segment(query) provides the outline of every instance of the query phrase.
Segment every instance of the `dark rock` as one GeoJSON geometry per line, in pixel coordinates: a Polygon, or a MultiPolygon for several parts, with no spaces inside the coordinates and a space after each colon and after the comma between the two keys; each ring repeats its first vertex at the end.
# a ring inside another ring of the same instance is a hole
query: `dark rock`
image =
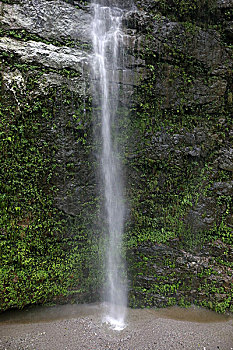
{"type": "Polygon", "coordinates": [[[226,8],[228,9],[233,7],[233,5],[232,0],[218,0],[217,3],[218,8],[226,8]]]}
{"type": "MultiPolygon", "coordinates": [[[[210,244],[202,247],[198,253],[192,253],[176,248],[176,244],[171,240],[168,245],[162,244],[155,244],[149,247],[140,247],[138,251],[134,252],[136,260],[140,259],[142,255],[146,258],[148,262],[143,274],[140,274],[140,267],[142,264],[137,265],[135,274],[136,278],[133,282],[137,290],[139,289],[139,284],[144,291],[148,290],[151,292],[146,296],[149,300],[153,299],[153,305],[160,306],[166,304],[171,296],[178,301],[182,296],[187,301],[192,303],[196,300],[203,300],[206,286],[213,284],[217,290],[222,284],[222,281],[227,284],[231,282],[231,276],[227,267],[223,265],[219,266],[215,260],[215,256],[219,256],[220,251],[227,251],[230,256],[232,248],[223,244],[220,240],[212,245],[210,244]],[[162,291],[164,283],[168,287],[165,294],[156,292],[156,289],[162,291]],[[171,269],[167,264],[167,260],[174,267],[171,269]],[[174,278],[169,277],[170,271],[172,271],[174,278]],[[138,279],[137,271],[140,275],[140,283],[138,279]],[[208,271],[213,271],[212,275],[208,271]],[[153,293],[153,287],[155,291],[153,293]]],[[[220,302],[226,297],[225,293],[212,293],[208,292],[208,296],[215,302],[220,302]]],[[[140,306],[140,299],[142,299],[142,303],[147,303],[147,299],[142,294],[136,297],[140,306]]]]}
{"type": "Polygon", "coordinates": [[[233,195],[233,181],[228,181],[230,182],[217,182],[213,184],[213,191],[214,191],[219,195],[229,195],[229,196],[233,195]]]}
{"type": "Polygon", "coordinates": [[[224,33],[226,38],[229,42],[229,43],[233,41],[233,22],[229,22],[224,29],[224,33]]]}
{"type": "Polygon", "coordinates": [[[218,159],[218,162],[219,166],[221,169],[233,172],[233,148],[230,148],[226,149],[221,149],[220,151],[220,155],[218,159]]]}
{"type": "Polygon", "coordinates": [[[214,224],[216,220],[218,214],[216,210],[216,203],[214,199],[209,197],[201,197],[198,202],[190,211],[186,219],[186,221],[188,225],[192,230],[192,231],[197,232],[210,229],[214,224]]]}
{"type": "Polygon", "coordinates": [[[188,154],[192,156],[193,157],[200,157],[201,153],[201,148],[197,147],[194,147],[194,148],[188,151],[188,154]]]}
{"type": "Polygon", "coordinates": [[[230,62],[230,56],[227,50],[220,42],[218,33],[213,31],[205,31],[200,28],[196,27],[195,31],[187,29],[181,24],[176,22],[171,22],[167,19],[161,18],[154,22],[153,33],[154,38],[153,49],[158,52],[158,54],[168,60],[170,59],[166,54],[167,50],[167,46],[174,47],[185,55],[191,56],[212,71],[218,72],[217,71],[222,72],[227,70],[230,64],[225,62],[230,62]]]}
{"type": "Polygon", "coordinates": [[[117,7],[125,9],[131,9],[133,6],[133,0],[102,0],[98,1],[98,3],[104,6],[113,7],[117,7]]]}
{"type": "Polygon", "coordinates": [[[133,11],[128,11],[124,16],[123,20],[123,24],[128,28],[130,29],[134,29],[140,32],[141,33],[146,31],[147,28],[148,30],[148,25],[150,20],[150,16],[149,16],[144,12],[140,11],[135,11],[131,10],[133,11]]]}

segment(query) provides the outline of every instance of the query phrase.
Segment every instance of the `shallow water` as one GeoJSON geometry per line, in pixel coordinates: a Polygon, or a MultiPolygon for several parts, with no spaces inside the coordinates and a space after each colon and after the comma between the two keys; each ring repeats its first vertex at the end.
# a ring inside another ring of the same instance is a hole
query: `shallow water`
{"type": "Polygon", "coordinates": [[[36,307],[21,311],[10,311],[0,315],[0,349],[7,350],[66,350],[148,350],[233,350],[233,318],[225,315],[219,315],[210,311],[193,307],[186,309],[175,307],[163,309],[128,309],[127,325],[122,331],[113,330],[111,326],[103,321],[106,305],[102,304],[91,304],[89,305],[69,305],[49,307],[36,307]]]}
{"type": "MultiPolygon", "coordinates": [[[[77,319],[85,317],[92,317],[101,321],[106,305],[97,303],[99,304],[87,304],[59,305],[47,307],[42,306],[32,307],[22,310],[11,310],[0,314],[0,324],[12,324],[16,323],[21,324],[36,323],[51,322],[60,320],[77,319]]],[[[150,320],[162,318],[163,319],[169,319],[186,322],[209,323],[226,322],[233,319],[233,315],[226,315],[218,314],[212,311],[193,306],[187,309],[176,306],[162,309],[128,309],[128,313],[127,324],[135,324],[144,320],[150,320]]]]}

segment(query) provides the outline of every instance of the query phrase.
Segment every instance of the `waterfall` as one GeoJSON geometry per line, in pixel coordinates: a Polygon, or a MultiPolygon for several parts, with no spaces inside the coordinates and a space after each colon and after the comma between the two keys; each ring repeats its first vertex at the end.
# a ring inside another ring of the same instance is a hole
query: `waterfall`
{"type": "Polygon", "coordinates": [[[123,277],[125,270],[125,264],[122,255],[122,240],[124,229],[124,221],[125,209],[123,197],[123,192],[121,176],[122,172],[118,155],[116,140],[116,131],[113,127],[116,118],[119,95],[119,62],[123,62],[123,35],[121,31],[121,26],[123,10],[118,8],[112,8],[93,3],[94,15],[92,30],[92,35],[94,51],[93,67],[94,81],[94,89],[95,97],[100,108],[102,148],[101,153],[101,171],[104,188],[105,208],[107,238],[106,259],[106,286],[104,294],[104,300],[106,303],[106,313],[104,318],[106,322],[110,323],[113,328],[118,329],[124,328],[125,322],[127,299],[127,292],[126,283],[123,282],[123,277]]]}

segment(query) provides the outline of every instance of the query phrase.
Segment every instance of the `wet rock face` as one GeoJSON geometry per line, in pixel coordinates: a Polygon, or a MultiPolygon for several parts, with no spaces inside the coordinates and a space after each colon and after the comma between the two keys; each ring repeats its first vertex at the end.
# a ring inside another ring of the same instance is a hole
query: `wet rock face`
{"type": "Polygon", "coordinates": [[[12,5],[2,4],[2,9],[0,19],[4,26],[14,29],[25,29],[42,37],[48,39],[55,39],[59,41],[63,38],[68,38],[72,40],[76,40],[83,43],[90,41],[91,25],[91,15],[89,11],[74,7],[71,3],[67,3],[63,1],[48,1],[38,0],[32,3],[31,1],[24,0],[12,5]]]}
{"type": "MultiPolygon", "coordinates": [[[[170,183],[176,177],[185,183],[178,169],[193,169],[193,185],[195,189],[195,193],[190,189],[192,200],[186,208],[186,213],[180,215],[187,228],[194,233],[209,231],[219,224],[225,214],[227,204],[220,198],[230,192],[229,181],[231,177],[231,155],[232,127],[229,114],[232,98],[231,90],[232,86],[232,51],[225,42],[226,38],[216,30],[207,26],[203,16],[199,23],[196,16],[190,18],[184,7],[181,9],[190,23],[182,23],[178,14],[169,12],[169,5],[173,1],[165,1],[164,6],[167,10],[162,10],[158,3],[147,1],[142,2],[137,1],[139,12],[132,11],[128,13],[125,22],[136,31],[138,55],[144,59],[143,63],[147,69],[144,75],[145,90],[139,110],[141,114],[145,111],[142,124],[145,129],[144,134],[147,140],[145,144],[144,161],[148,158],[148,166],[152,168],[159,186],[154,191],[153,195],[158,198],[166,195],[163,190],[169,177],[167,173],[172,172],[170,183]],[[221,108],[225,108],[224,114],[228,114],[227,120],[221,116],[221,108]],[[164,131],[155,132],[158,123],[164,131]],[[212,183],[219,183],[223,184],[215,188],[212,183]],[[160,162],[164,165],[165,170],[160,170],[160,162]],[[196,122],[190,121],[195,114],[196,122]],[[201,168],[206,175],[200,176],[201,168]],[[147,120],[147,114],[151,117],[152,121],[147,120]],[[205,22],[205,26],[200,25],[201,20],[205,22]],[[194,164],[199,164],[199,169],[195,168],[194,164]],[[146,109],[141,107],[147,103],[146,109]],[[149,92],[151,98],[146,98],[149,92]]],[[[226,2],[212,4],[216,15],[227,21],[229,15],[219,10],[233,5],[226,2]]],[[[172,193],[177,191],[179,196],[186,187],[187,183],[178,191],[179,182],[174,185],[167,186],[172,193]]],[[[155,221],[161,214],[158,207],[154,213],[155,221]]],[[[144,204],[140,203],[140,208],[146,208],[146,200],[144,204]]],[[[145,214],[151,209],[147,208],[145,214]]],[[[166,201],[161,205],[166,206],[166,201]]]]}
{"type": "Polygon", "coordinates": [[[133,0],[102,0],[98,1],[98,3],[104,6],[108,6],[117,7],[125,9],[131,9],[133,6],[133,0]]]}
{"type": "MultiPolygon", "coordinates": [[[[5,35],[0,38],[0,51],[9,56],[12,55],[20,65],[26,64],[30,70],[30,65],[36,65],[38,70],[42,69],[42,74],[38,80],[38,88],[34,95],[42,99],[50,97],[48,91],[52,89],[56,90],[54,124],[48,132],[48,140],[53,141],[57,148],[55,157],[58,165],[57,175],[53,180],[59,189],[55,199],[57,208],[69,216],[76,217],[80,212],[80,207],[94,195],[96,195],[95,189],[96,183],[94,172],[95,162],[95,152],[92,148],[93,141],[93,123],[90,119],[92,89],[91,85],[92,43],[91,33],[92,27],[92,13],[91,4],[85,4],[79,1],[46,1],[38,0],[34,2],[24,0],[20,3],[8,4],[0,2],[1,9],[0,18],[5,35]],[[16,33],[22,33],[26,36],[24,40],[18,38],[16,33]],[[15,31],[15,37],[8,36],[9,31],[15,31]],[[64,72],[70,76],[65,78],[64,72]]],[[[128,59],[119,61],[119,69],[123,71],[116,82],[122,85],[121,104],[128,104],[135,86],[139,83],[132,69],[135,59],[131,54],[128,59]]],[[[5,88],[15,92],[13,86],[16,80],[16,75],[13,77],[8,68],[3,74],[5,88]]],[[[131,7],[131,2],[116,1],[115,6],[127,8],[131,7]]],[[[20,83],[18,75],[17,85],[21,84],[26,78],[24,73],[20,74],[20,83]]],[[[125,45],[132,41],[127,33],[125,45]]],[[[27,93],[21,89],[23,93],[27,93]]]]}
{"type": "Polygon", "coordinates": [[[220,8],[227,8],[229,9],[233,7],[232,2],[231,0],[218,0],[217,2],[217,6],[220,8]]]}
{"type": "MultiPolygon", "coordinates": [[[[156,12],[153,18],[149,15],[150,12],[143,11],[139,12],[129,11],[125,17],[125,24],[136,31],[137,43],[137,48],[139,56],[144,57],[146,66],[158,63],[154,68],[154,88],[156,97],[164,99],[161,108],[177,108],[181,103],[187,107],[204,106],[211,113],[221,106],[230,88],[230,84],[232,64],[231,53],[221,41],[221,37],[217,31],[208,29],[204,30],[199,27],[192,24],[188,26],[178,22],[172,21],[156,12]],[[148,50],[152,51],[150,59],[147,54],[148,50]],[[186,68],[187,66],[192,67],[192,71],[186,68]],[[144,34],[150,32],[149,36],[144,34]],[[177,64],[178,61],[183,62],[177,64]]],[[[142,61],[139,65],[143,65],[142,61]]],[[[145,77],[148,75],[144,73],[145,77]]]]}
{"type": "MultiPolygon", "coordinates": [[[[153,35],[155,39],[155,43],[159,50],[159,42],[166,43],[167,45],[171,45],[186,55],[190,55],[198,61],[203,64],[208,68],[211,68],[213,70],[217,69],[219,66],[223,68],[228,68],[222,65],[230,59],[229,53],[220,42],[217,32],[213,32],[208,30],[205,31],[199,28],[192,29],[188,30],[185,26],[181,24],[176,22],[172,22],[166,19],[159,19],[154,22],[153,31],[153,35]]],[[[158,53],[163,54],[161,51],[158,53]]]]}
{"type": "Polygon", "coordinates": [[[218,159],[219,163],[219,167],[224,170],[226,170],[232,172],[233,172],[233,148],[225,149],[224,148],[220,150],[220,154],[221,154],[219,158],[218,159]]]}
{"type": "Polygon", "coordinates": [[[203,230],[209,229],[213,226],[216,221],[217,217],[220,213],[217,212],[216,207],[216,203],[215,199],[206,197],[204,198],[200,198],[197,204],[189,212],[187,219],[186,218],[187,223],[192,230],[192,231],[197,232],[203,230]]]}
{"type": "Polygon", "coordinates": [[[233,181],[228,181],[230,182],[215,182],[213,185],[213,190],[216,191],[217,194],[222,195],[227,195],[232,196],[233,194],[233,181]]]}
{"type": "MultiPolygon", "coordinates": [[[[165,5],[173,1],[165,1],[164,9],[158,6],[162,2],[148,0],[138,1],[101,0],[101,4],[115,6],[125,10],[123,20],[124,50],[118,63],[119,77],[113,83],[120,84],[119,121],[120,136],[124,151],[123,159],[126,163],[128,179],[127,194],[132,203],[132,220],[138,225],[136,230],[132,229],[128,236],[139,235],[143,242],[132,259],[133,290],[131,295],[142,301],[140,305],[159,305],[168,303],[171,296],[178,300],[185,296],[192,302],[196,299],[203,300],[208,298],[205,284],[217,282],[219,289],[217,300],[221,301],[224,293],[229,291],[227,272],[228,261],[224,261],[224,249],[230,250],[221,243],[199,247],[199,236],[212,234],[213,230],[220,226],[226,240],[233,225],[233,218],[230,198],[233,194],[232,173],[233,169],[232,128],[232,53],[229,45],[232,34],[232,19],[227,15],[233,4],[231,0],[219,0],[216,4],[216,21],[221,23],[222,29],[219,33],[215,27],[209,27],[202,16],[199,23],[197,17],[193,19],[185,13],[179,22],[180,16],[167,10],[165,5]],[[177,236],[177,240],[163,244],[155,243],[164,232],[177,236]],[[218,269],[217,253],[225,263],[218,269]],[[152,298],[150,303],[143,295],[142,289],[152,298]],[[182,247],[186,239],[191,244],[187,249],[182,247]],[[170,279],[177,287],[168,287],[170,279]],[[198,248],[200,253],[187,253],[198,248]],[[129,117],[129,106],[133,107],[129,117]],[[168,224],[169,230],[162,231],[168,224]],[[225,292],[220,292],[223,285],[225,292]]],[[[69,0],[65,1],[23,0],[17,1],[0,2],[0,19],[1,23],[0,52],[3,63],[2,76],[2,92],[9,94],[9,104],[14,105],[18,114],[21,109],[21,97],[28,95],[27,87],[33,79],[34,86],[28,97],[32,106],[34,99],[48,100],[50,120],[48,124],[43,121],[45,111],[40,111],[43,140],[56,149],[53,160],[57,166],[50,182],[58,188],[54,202],[66,219],[89,224],[98,206],[97,175],[99,160],[96,156],[99,145],[98,137],[92,136],[99,125],[92,110],[97,107],[92,99],[91,65],[93,60],[91,33],[93,12],[90,1],[69,0]]],[[[214,303],[214,292],[210,295],[214,303]]]]}
{"type": "Polygon", "coordinates": [[[134,252],[138,267],[137,268],[136,278],[132,280],[133,287],[136,291],[138,303],[137,306],[146,305],[154,305],[158,306],[177,303],[182,300],[183,304],[182,306],[194,303],[198,300],[206,306],[208,305],[220,304],[226,300],[231,284],[231,279],[232,269],[226,266],[219,264],[219,258],[225,250],[226,258],[232,260],[232,247],[226,247],[221,241],[217,241],[212,245],[204,245],[197,253],[191,253],[185,250],[177,249],[177,240],[171,240],[168,244],[152,245],[149,247],[143,246],[134,252]],[[209,301],[205,304],[205,298],[209,301]],[[139,268],[139,266],[144,266],[144,268],[139,268]]]}
{"type": "Polygon", "coordinates": [[[160,159],[169,158],[172,153],[176,154],[176,159],[180,161],[180,167],[185,156],[197,157],[198,158],[205,157],[206,152],[210,149],[211,145],[208,145],[208,138],[207,131],[196,127],[192,133],[185,130],[181,130],[180,129],[181,133],[171,134],[165,131],[156,133],[152,138],[152,145],[151,154],[155,157],[160,159]]]}
{"type": "Polygon", "coordinates": [[[0,39],[0,50],[10,53],[15,53],[13,54],[19,55],[21,60],[28,63],[36,62],[46,67],[52,68],[59,69],[69,68],[75,70],[81,74],[83,73],[83,68],[87,63],[87,55],[83,52],[79,50],[71,48],[65,47],[57,47],[51,44],[49,45],[39,42],[29,41],[25,43],[20,42],[16,40],[5,37],[0,39]]]}

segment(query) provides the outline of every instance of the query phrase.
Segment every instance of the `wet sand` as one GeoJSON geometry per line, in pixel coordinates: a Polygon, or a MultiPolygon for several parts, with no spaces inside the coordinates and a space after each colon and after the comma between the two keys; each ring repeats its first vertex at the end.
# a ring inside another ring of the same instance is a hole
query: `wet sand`
{"type": "Polygon", "coordinates": [[[116,350],[178,350],[182,349],[189,350],[233,350],[233,317],[222,316],[206,310],[195,308],[188,309],[174,308],[156,310],[152,309],[136,310],[129,310],[126,329],[119,331],[114,331],[107,325],[102,323],[102,305],[88,305],[84,306],[68,305],[48,308],[38,308],[21,312],[11,312],[0,315],[0,350],[7,350],[103,350],[107,349],[116,350]]]}

